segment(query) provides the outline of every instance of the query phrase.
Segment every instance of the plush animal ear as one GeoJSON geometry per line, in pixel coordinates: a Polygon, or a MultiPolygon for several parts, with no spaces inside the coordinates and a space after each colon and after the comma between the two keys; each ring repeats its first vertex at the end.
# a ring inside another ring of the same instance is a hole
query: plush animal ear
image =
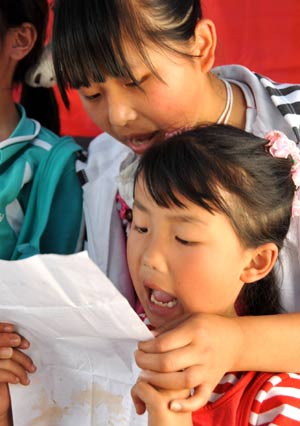
{"type": "Polygon", "coordinates": [[[56,83],[55,73],[54,70],[52,58],[51,44],[48,44],[45,48],[37,64],[36,64],[27,71],[25,78],[27,84],[32,87],[38,87],[49,88],[53,87],[56,83]]]}
{"type": "Polygon", "coordinates": [[[255,282],[265,277],[271,271],[274,266],[278,256],[278,247],[273,243],[266,243],[253,250],[252,256],[249,262],[245,267],[241,275],[241,281],[246,284],[255,282]]]}
{"type": "Polygon", "coordinates": [[[35,27],[30,23],[24,23],[13,30],[10,34],[11,38],[12,36],[10,55],[13,60],[19,61],[23,59],[32,49],[36,41],[37,33],[35,27]]]}

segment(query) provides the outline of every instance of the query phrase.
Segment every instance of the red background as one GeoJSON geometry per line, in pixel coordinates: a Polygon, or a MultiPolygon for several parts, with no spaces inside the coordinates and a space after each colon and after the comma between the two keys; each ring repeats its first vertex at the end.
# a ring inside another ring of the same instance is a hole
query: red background
{"type": "MultiPolygon", "coordinates": [[[[300,0],[202,0],[204,16],[213,20],[216,24],[218,39],[218,44],[216,58],[216,65],[235,63],[244,65],[253,70],[268,76],[276,81],[300,83],[300,0]]],[[[82,108],[76,92],[71,93],[71,111],[66,111],[61,102],[60,97],[56,89],[61,115],[61,129],[63,134],[90,137],[97,135],[100,131],[88,118],[82,108]]]]}

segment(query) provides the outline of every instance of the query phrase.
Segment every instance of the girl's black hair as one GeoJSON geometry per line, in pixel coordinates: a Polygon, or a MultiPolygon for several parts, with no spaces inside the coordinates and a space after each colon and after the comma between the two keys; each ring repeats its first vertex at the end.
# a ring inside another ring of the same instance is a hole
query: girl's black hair
{"type": "Polygon", "coordinates": [[[0,55],[1,53],[1,46],[9,29],[17,28],[24,23],[30,23],[36,28],[37,38],[32,50],[18,63],[13,78],[13,84],[22,84],[21,101],[26,110],[28,116],[36,119],[44,126],[59,134],[60,128],[59,109],[53,89],[40,87],[34,88],[26,84],[25,79],[27,71],[37,63],[43,51],[46,35],[49,13],[49,6],[47,0],[0,0],[0,55]]]}
{"type": "Polygon", "coordinates": [[[65,104],[69,105],[67,93],[67,88],[89,87],[90,81],[104,82],[105,76],[122,77],[127,78],[138,84],[134,75],[126,50],[125,43],[133,48],[140,56],[141,61],[159,78],[147,55],[146,50],[147,45],[151,44],[157,47],[170,49],[186,56],[183,43],[190,39],[193,35],[197,21],[202,17],[200,0],[67,0],[56,0],[53,34],[53,56],[58,86],[65,104]],[[179,50],[174,49],[172,42],[176,42],[179,50]]]}
{"type": "MultiPolygon", "coordinates": [[[[210,212],[219,211],[224,213],[229,219],[236,233],[245,247],[257,247],[265,243],[274,242],[280,250],[288,231],[295,188],[291,175],[292,159],[273,158],[266,148],[266,140],[236,128],[222,125],[213,125],[193,129],[171,138],[150,148],[141,159],[136,174],[136,179],[142,174],[145,185],[150,195],[159,206],[168,208],[173,205],[184,208],[184,204],[178,199],[178,194],[210,212]],[[226,192],[230,197],[222,196],[226,192]]],[[[260,315],[277,313],[281,311],[279,290],[273,270],[269,275],[256,283],[244,285],[237,302],[237,310],[240,315],[260,315]]]]}
{"type": "Polygon", "coordinates": [[[1,0],[0,5],[0,52],[1,50],[1,45],[9,29],[20,27],[24,22],[31,23],[37,29],[37,40],[31,52],[18,63],[13,79],[14,83],[23,83],[27,70],[37,62],[43,50],[47,27],[49,9],[47,0],[1,0]]]}

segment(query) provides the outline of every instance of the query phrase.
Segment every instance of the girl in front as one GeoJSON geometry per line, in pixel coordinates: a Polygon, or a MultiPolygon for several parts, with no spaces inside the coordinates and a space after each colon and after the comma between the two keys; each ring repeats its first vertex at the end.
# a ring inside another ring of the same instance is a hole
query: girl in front
{"type": "MultiPolygon", "coordinates": [[[[187,131],[151,148],[142,158],[136,173],[132,224],[128,240],[128,264],[135,289],[144,309],[146,318],[154,328],[166,325],[185,315],[200,314],[216,314],[227,318],[228,323],[236,316],[277,314],[281,312],[279,288],[274,271],[274,266],[288,230],[291,216],[299,214],[298,186],[300,182],[300,153],[295,143],[279,132],[270,132],[265,140],[235,128],[214,125],[187,131]]],[[[268,373],[244,372],[226,374],[210,396],[207,405],[193,413],[183,413],[173,400],[184,396],[176,384],[176,379],[168,374],[165,379],[158,376],[155,386],[147,382],[147,370],[131,391],[138,414],[147,409],[149,416],[149,426],[189,425],[214,426],[294,425],[300,423],[300,375],[283,373],[275,375],[268,373]]],[[[180,362],[189,358],[193,352],[187,335],[185,342],[181,341],[176,348],[171,350],[178,360],[176,367],[180,369],[180,362]]],[[[190,383],[193,388],[193,360],[191,363],[189,369],[190,383]]]]}
{"type": "MultiPolygon", "coordinates": [[[[103,132],[90,146],[86,174],[88,181],[84,186],[84,208],[87,228],[88,250],[92,258],[134,306],[136,301],[127,266],[124,231],[117,207],[119,194],[131,209],[133,177],[138,158],[146,149],[174,131],[205,123],[226,123],[262,136],[276,127],[295,141],[299,141],[299,86],[275,83],[237,65],[213,68],[217,40],[214,23],[203,16],[199,0],[57,0],[53,36],[53,53],[58,83],[66,103],[68,87],[77,88],[86,111],[103,132]]],[[[261,317],[245,316],[241,325],[240,317],[229,322],[221,316],[212,315],[183,317],[181,325],[169,323],[169,333],[163,332],[152,341],[142,345],[137,357],[141,368],[153,370],[151,381],[155,384],[160,374],[166,372],[164,365],[165,351],[188,337],[195,354],[186,360],[186,365],[194,365],[193,383],[195,390],[193,397],[179,403],[189,410],[194,410],[205,403],[214,388],[226,371],[300,371],[300,314],[289,314],[261,317]],[[278,351],[279,346],[285,350],[278,351]]],[[[298,234],[299,220],[293,221],[282,255],[283,271],[283,305],[287,312],[300,311],[300,271],[298,234]]],[[[182,386],[190,380],[184,365],[178,366],[178,357],[174,356],[167,369],[171,377],[182,386]]],[[[0,347],[11,347],[4,326],[0,324],[0,347]]]]}
{"type": "MultiPolygon", "coordinates": [[[[83,188],[89,254],[131,303],[135,308],[135,298],[127,268],[124,232],[117,210],[118,194],[131,208],[133,178],[137,157],[170,133],[205,123],[226,123],[261,136],[276,128],[296,142],[300,140],[298,102],[300,94],[299,86],[274,83],[267,78],[262,78],[241,66],[228,66],[213,68],[217,41],[214,23],[203,16],[200,0],[85,0],[57,0],[53,36],[53,53],[58,83],[64,99],[68,102],[67,91],[68,87],[77,88],[84,107],[91,118],[104,132],[90,144],[86,173],[88,181],[83,188]]],[[[161,368],[166,353],[158,348],[168,347],[170,340],[177,342],[188,335],[194,347],[195,392],[193,397],[181,402],[185,409],[194,410],[205,403],[212,390],[226,371],[300,371],[300,314],[290,313],[284,315],[261,317],[258,322],[254,316],[245,316],[242,328],[239,320],[228,322],[214,315],[199,318],[195,316],[183,318],[181,326],[159,335],[153,342],[141,347],[145,350],[138,353],[138,360],[144,370],[149,364],[155,373],[164,373],[161,368]],[[161,353],[154,359],[152,351],[161,353]],[[280,344],[285,350],[277,351],[280,344]],[[257,344],[262,348],[258,353],[257,344]],[[159,358],[155,365],[152,361],[159,358]]],[[[300,311],[300,293],[299,288],[300,272],[298,232],[299,220],[294,220],[282,253],[283,273],[283,305],[287,312],[300,311]]],[[[184,368],[176,368],[178,359],[174,356],[167,371],[183,384],[189,379],[184,368]]]]}

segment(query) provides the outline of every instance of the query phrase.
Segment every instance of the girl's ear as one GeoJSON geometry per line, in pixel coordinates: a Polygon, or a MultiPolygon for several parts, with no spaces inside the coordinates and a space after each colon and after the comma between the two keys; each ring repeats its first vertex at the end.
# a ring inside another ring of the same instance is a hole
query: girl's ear
{"type": "Polygon", "coordinates": [[[11,44],[11,55],[10,53],[11,58],[17,61],[22,60],[26,56],[27,56],[32,49],[36,41],[37,37],[37,33],[36,29],[32,24],[28,23],[23,23],[22,25],[12,30],[10,36],[12,37],[11,44]]]}
{"type": "Polygon", "coordinates": [[[243,271],[240,278],[242,282],[246,284],[255,282],[265,277],[273,268],[278,257],[278,247],[273,243],[267,243],[260,246],[253,251],[250,261],[246,266],[243,271]]]}
{"type": "Polygon", "coordinates": [[[197,56],[200,58],[201,68],[202,72],[206,73],[210,71],[214,64],[215,58],[216,43],[217,41],[216,31],[214,23],[208,19],[200,19],[196,25],[193,40],[193,45],[192,54],[197,56]]]}

